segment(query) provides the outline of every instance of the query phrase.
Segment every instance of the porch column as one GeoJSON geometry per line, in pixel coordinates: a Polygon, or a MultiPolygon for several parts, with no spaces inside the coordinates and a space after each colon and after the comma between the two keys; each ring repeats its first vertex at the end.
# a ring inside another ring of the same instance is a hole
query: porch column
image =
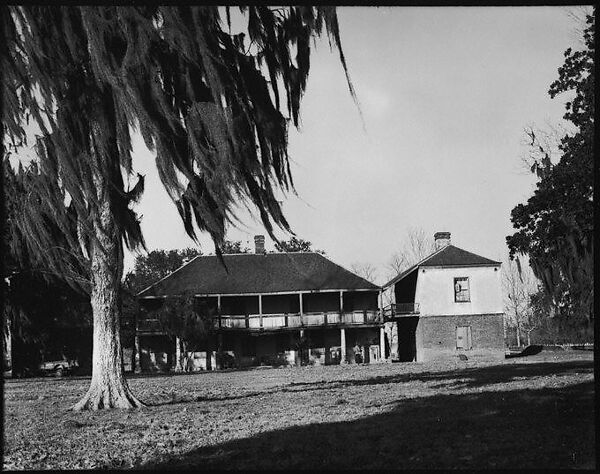
{"type": "Polygon", "coordinates": [[[343,291],[340,290],[339,294],[340,298],[340,316],[343,312],[343,291]]]}
{"type": "Polygon", "coordinates": [[[212,363],[212,357],[213,351],[208,348],[207,347],[206,354],[206,370],[208,371],[213,370],[212,363]]]}
{"type": "Polygon", "coordinates": [[[380,358],[381,362],[382,362],[386,361],[385,354],[385,331],[383,325],[380,329],[380,358]]]}
{"type": "Polygon", "coordinates": [[[341,328],[340,330],[341,350],[341,357],[340,364],[345,364],[347,363],[346,356],[346,341],[345,328],[341,328]]]}
{"type": "Polygon", "coordinates": [[[139,336],[136,332],[136,334],[134,338],[134,365],[133,370],[134,368],[134,373],[140,373],[141,371],[141,362],[140,349],[139,336]]]}
{"type": "Polygon", "coordinates": [[[217,344],[216,365],[216,369],[222,369],[222,334],[220,331],[222,326],[221,309],[221,296],[220,293],[217,297],[217,312],[219,324],[219,331],[217,335],[217,344]]]}
{"type": "Polygon", "coordinates": [[[180,338],[176,336],[175,339],[175,365],[174,369],[177,373],[178,372],[182,371],[181,357],[180,344],[180,338]]]}
{"type": "Polygon", "coordinates": [[[304,324],[303,311],[303,298],[302,293],[299,293],[299,305],[300,317],[300,321],[302,325],[304,324]]]}
{"type": "Polygon", "coordinates": [[[217,295],[217,313],[218,323],[218,327],[220,330],[222,326],[221,303],[221,295],[217,295]]]}
{"type": "Polygon", "coordinates": [[[294,365],[296,366],[300,365],[299,360],[299,352],[296,347],[296,342],[293,331],[288,332],[290,336],[289,343],[290,347],[293,354],[294,361],[294,365]]]}
{"type": "Polygon", "coordinates": [[[262,296],[260,293],[258,296],[258,300],[259,318],[259,327],[262,328],[263,326],[262,306],[262,296]]]}
{"type": "MultiPolygon", "coordinates": [[[[300,329],[300,340],[301,344],[298,353],[299,364],[298,365],[302,366],[303,364],[303,353],[304,355],[307,350],[308,352],[308,348],[304,346],[304,340],[303,342],[304,334],[304,329],[300,329]]],[[[308,359],[310,359],[310,352],[308,355],[308,359]]]]}
{"type": "Polygon", "coordinates": [[[216,367],[218,370],[223,368],[222,364],[223,352],[222,348],[223,344],[223,335],[220,331],[217,335],[217,352],[216,363],[217,367],[216,367]]]}

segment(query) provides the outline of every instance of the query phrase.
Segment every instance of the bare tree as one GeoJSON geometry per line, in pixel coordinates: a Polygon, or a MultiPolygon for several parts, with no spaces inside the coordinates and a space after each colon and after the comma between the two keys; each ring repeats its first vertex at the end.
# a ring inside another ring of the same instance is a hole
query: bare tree
{"type": "Polygon", "coordinates": [[[369,263],[365,263],[355,262],[350,267],[351,271],[365,279],[373,283],[377,280],[377,268],[373,265],[369,263]]]}
{"type": "Polygon", "coordinates": [[[435,251],[435,243],[432,236],[426,233],[424,229],[420,228],[408,228],[406,236],[403,240],[401,248],[393,254],[388,261],[387,268],[390,272],[390,279],[422,260],[435,251]]]}
{"type": "Polygon", "coordinates": [[[505,313],[507,318],[506,322],[508,327],[514,327],[516,331],[517,345],[520,346],[522,341],[522,335],[525,334],[528,346],[531,342],[530,334],[538,326],[535,320],[534,313],[531,304],[531,296],[537,292],[538,282],[528,264],[523,266],[518,258],[504,263],[502,267],[502,285],[505,313]]]}

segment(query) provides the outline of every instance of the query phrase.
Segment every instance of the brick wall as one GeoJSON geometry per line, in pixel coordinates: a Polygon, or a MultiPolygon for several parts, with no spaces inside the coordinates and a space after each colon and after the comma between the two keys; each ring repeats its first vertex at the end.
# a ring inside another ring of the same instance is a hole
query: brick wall
{"type": "Polygon", "coordinates": [[[450,357],[456,355],[460,352],[456,349],[456,326],[471,326],[471,335],[472,349],[461,351],[470,358],[504,358],[503,314],[480,314],[478,315],[460,315],[420,317],[416,335],[417,361],[425,361],[441,357],[450,357]]]}

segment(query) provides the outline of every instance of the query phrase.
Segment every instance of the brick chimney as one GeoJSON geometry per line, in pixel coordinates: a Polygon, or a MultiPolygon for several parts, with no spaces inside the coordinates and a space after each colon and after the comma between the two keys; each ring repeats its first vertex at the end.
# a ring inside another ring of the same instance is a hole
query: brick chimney
{"type": "Polygon", "coordinates": [[[264,243],[265,245],[265,239],[264,235],[257,235],[254,237],[255,247],[255,254],[264,254],[265,252],[265,248],[264,243]]]}
{"type": "Polygon", "coordinates": [[[438,250],[443,247],[447,246],[451,244],[451,233],[449,232],[436,232],[434,235],[436,250],[438,250]]]}

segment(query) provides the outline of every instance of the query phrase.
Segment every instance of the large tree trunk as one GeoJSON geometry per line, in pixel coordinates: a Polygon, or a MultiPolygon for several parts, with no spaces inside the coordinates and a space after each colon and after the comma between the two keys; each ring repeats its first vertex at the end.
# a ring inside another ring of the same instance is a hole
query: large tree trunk
{"type": "Polygon", "coordinates": [[[133,408],[144,406],[131,392],[124,375],[120,335],[120,279],[122,274],[123,258],[121,243],[108,202],[106,199],[100,208],[100,214],[93,225],[97,240],[92,244],[91,255],[91,274],[92,280],[91,303],[93,314],[93,341],[92,378],[90,388],[82,399],[71,408],[75,410],[93,410],[113,408],[133,408]]]}

